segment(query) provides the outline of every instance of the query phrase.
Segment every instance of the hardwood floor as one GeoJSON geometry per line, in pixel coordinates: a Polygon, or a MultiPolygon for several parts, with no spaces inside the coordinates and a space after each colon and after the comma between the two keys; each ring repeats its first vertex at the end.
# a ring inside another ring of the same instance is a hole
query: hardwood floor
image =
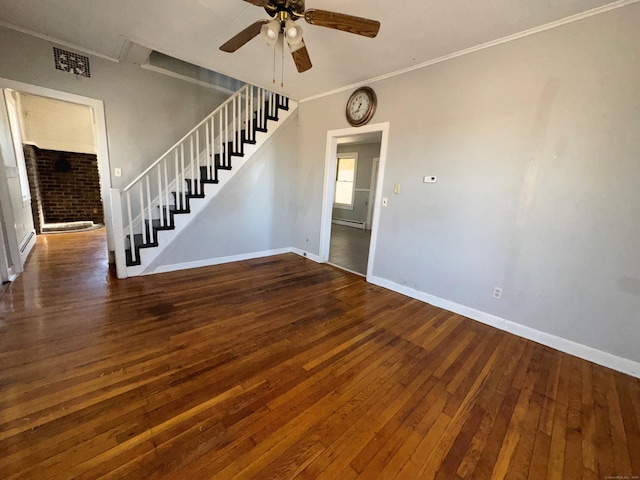
{"type": "Polygon", "coordinates": [[[291,254],[170,274],[117,281],[107,273],[103,230],[91,232],[40,237],[25,272],[0,298],[0,471],[3,479],[289,479],[579,479],[630,478],[640,475],[640,381],[366,283],[362,278],[291,254]]]}

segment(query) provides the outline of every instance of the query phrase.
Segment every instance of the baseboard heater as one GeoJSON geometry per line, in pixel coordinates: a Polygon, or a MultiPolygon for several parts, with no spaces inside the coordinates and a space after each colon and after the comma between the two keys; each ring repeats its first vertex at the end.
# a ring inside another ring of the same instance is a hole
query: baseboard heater
{"type": "Polygon", "coordinates": [[[343,219],[332,218],[332,222],[334,224],[346,226],[347,226],[364,230],[366,229],[366,224],[365,222],[343,219]]]}

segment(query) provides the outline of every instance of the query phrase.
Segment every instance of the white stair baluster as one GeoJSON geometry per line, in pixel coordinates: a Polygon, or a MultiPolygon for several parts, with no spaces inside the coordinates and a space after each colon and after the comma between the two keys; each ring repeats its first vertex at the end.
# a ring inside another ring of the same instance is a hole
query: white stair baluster
{"type": "Polygon", "coordinates": [[[175,176],[175,190],[176,188],[174,200],[175,210],[179,210],[180,191],[179,186],[180,175],[179,172],[179,163],[178,165],[179,157],[178,151],[176,148],[175,153],[175,168],[174,172],[175,176]]]}
{"type": "Polygon", "coordinates": [[[225,133],[225,162],[224,166],[226,167],[229,159],[229,135],[228,112],[228,105],[229,104],[225,105],[224,114],[224,126],[223,126],[225,133]]]}
{"type": "MultiPolygon", "coordinates": [[[[158,198],[158,204],[159,214],[162,216],[163,209],[163,205],[162,184],[162,166],[159,162],[157,170],[158,198]]],[[[164,226],[164,222],[162,221],[162,217],[160,217],[161,219],[158,226],[164,226]]]]}
{"type": "Polygon", "coordinates": [[[152,221],[153,223],[152,211],[150,181],[150,172],[146,177],[147,200],[148,211],[149,233],[150,240],[154,239],[153,238],[152,231],[152,221]]]}
{"type": "Polygon", "coordinates": [[[215,115],[213,115],[211,119],[211,130],[210,137],[211,147],[209,161],[209,165],[208,178],[212,179],[214,178],[215,158],[215,137],[214,133],[215,119],[215,115]]]}
{"type": "Polygon", "coordinates": [[[184,143],[182,143],[181,146],[180,157],[181,163],[180,167],[181,171],[182,197],[181,202],[181,210],[186,210],[186,182],[184,160],[184,143]]]}
{"type": "Polygon", "coordinates": [[[192,134],[190,137],[190,171],[191,171],[189,183],[189,194],[196,194],[195,184],[194,157],[194,139],[192,134]]]}
{"type": "Polygon", "coordinates": [[[219,164],[222,165],[223,157],[223,129],[222,110],[219,114],[219,130],[218,134],[219,140],[219,164]]]}
{"type": "Polygon", "coordinates": [[[143,244],[147,244],[147,235],[145,223],[145,215],[143,187],[143,182],[140,182],[139,187],[140,215],[143,244]]]}
{"type": "Polygon", "coordinates": [[[205,137],[206,145],[206,173],[205,178],[208,179],[210,174],[211,160],[211,150],[209,124],[208,126],[208,122],[205,126],[205,130],[206,138],[205,137]]]}
{"type": "Polygon", "coordinates": [[[130,248],[132,261],[136,263],[137,259],[135,248],[134,232],[132,214],[130,191],[126,191],[127,209],[129,226],[130,248]]]}
{"type": "Polygon", "coordinates": [[[242,151],[242,93],[240,93],[237,99],[238,101],[238,113],[237,140],[238,144],[237,145],[237,149],[238,151],[242,151]]]}
{"type": "Polygon", "coordinates": [[[250,141],[249,122],[249,90],[248,85],[244,87],[245,103],[245,138],[250,141]]]}
{"type": "Polygon", "coordinates": [[[169,197],[168,174],[168,166],[167,168],[168,159],[166,156],[164,159],[164,169],[165,191],[164,189],[166,211],[161,211],[164,220],[163,221],[164,226],[169,225],[170,218],[169,207],[170,203],[169,202],[169,197]]]}
{"type": "Polygon", "coordinates": [[[233,152],[237,151],[236,137],[237,133],[236,118],[236,97],[233,97],[232,104],[232,128],[231,132],[232,136],[232,148],[231,152],[233,152]]]}
{"type": "Polygon", "coordinates": [[[249,92],[250,92],[249,96],[250,100],[249,111],[250,115],[249,116],[249,120],[251,123],[250,135],[252,141],[255,141],[255,131],[253,127],[253,123],[254,103],[254,88],[251,84],[249,87],[249,92]]]}
{"type": "Polygon", "coordinates": [[[264,101],[264,91],[262,88],[258,88],[258,124],[260,129],[264,128],[263,127],[264,101]]]}
{"type": "MultiPolygon", "coordinates": [[[[200,133],[198,129],[196,132],[196,146],[195,151],[196,155],[195,159],[196,167],[196,173],[194,181],[196,182],[195,187],[195,193],[202,194],[202,185],[200,181],[201,180],[200,161],[200,133]]],[[[206,131],[206,124],[205,129],[206,131]]]]}

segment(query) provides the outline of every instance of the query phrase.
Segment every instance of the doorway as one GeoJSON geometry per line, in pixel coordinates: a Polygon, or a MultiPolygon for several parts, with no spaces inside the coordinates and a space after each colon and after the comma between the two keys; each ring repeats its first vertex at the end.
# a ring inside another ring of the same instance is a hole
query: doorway
{"type": "MultiPolygon", "coordinates": [[[[7,262],[16,273],[22,272],[27,257],[35,242],[34,218],[39,215],[37,206],[32,213],[31,206],[31,192],[29,188],[29,176],[26,172],[25,150],[22,145],[22,139],[16,143],[17,134],[8,132],[22,132],[19,119],[12,118],[12,100],[4,93],[10,93],[10,97],[15,99],[16,93],[40,100],[66,102],[84,110],[86,120],[90,123],[89,127],[93,143],[93,160],[92,167],[96,177],[97,195],[102,200],[100,207],[96,206],[91,207],[91,212],[96,211],[96,218],[103,218],[107,237],[107,255],[113,248],[110,176],[104,105],[102,101],[14,81],[0,78],[0,101],[3,112],[2,119],[5,136],[0,141],[4,168],[0,168],[0,183],[10,185],[19,183],[2,203],[3,223],[5,237],[7,262]],[[17,229],[21,224],[32,233],[25,236],[17,229]],[[25,169],[20,169],[20,163],[25,164],[25,169]],[[21,223],[17,221],[17,216],[22,216],[21,223]]],[[[76,159],[67,158],[49,158],[51,164],[63,170],[71,166],[76,159]]],[[[62,149],[54,146],[45,153],[62,149]]]]}
{"type": "Polygon", "coordinates": [[[378,220],[380,212],[378,207],[386,157],[389,123],[382,123],[361,127],[330,131],[327,135],[327,147],[325,165],[325,177],[320,249],[320,260],[368,278],[372,273],[373,269],[378,220]]]}
{"type": "Polygon", "coordinates": [[[362,276],[366,275],[371,235],[371,216],[377,176],[377,165],[379,161],[381,132],[361,135],[354,142],[347,142],[343,139],[338,139],[337,156],[336,180],[332,215],[329,263],[362,276]]]}

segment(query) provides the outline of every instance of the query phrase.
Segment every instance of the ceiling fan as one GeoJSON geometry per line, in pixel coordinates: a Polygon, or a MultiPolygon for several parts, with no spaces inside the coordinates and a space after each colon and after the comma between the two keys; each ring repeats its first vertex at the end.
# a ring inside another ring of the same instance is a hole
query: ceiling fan
{"type": "Polygon", "coordinates": [[[376,37],[380,28],[380,22],[372,20],[325,10],[311,9],[305,9],[305,0],[244,0],[247,2],[264,8],[271,18],[270,20],[259,20],[243,30],[221,46],[220,50],[231,54],[261,33],[268,45],[274,46],[281,37],[288,43],[298,72],[302,73],[310,69],[312,65],[302,34],[302,28],[293,23],[303,17],[307,23],[360,35],[371,38],[376,37]]]}

